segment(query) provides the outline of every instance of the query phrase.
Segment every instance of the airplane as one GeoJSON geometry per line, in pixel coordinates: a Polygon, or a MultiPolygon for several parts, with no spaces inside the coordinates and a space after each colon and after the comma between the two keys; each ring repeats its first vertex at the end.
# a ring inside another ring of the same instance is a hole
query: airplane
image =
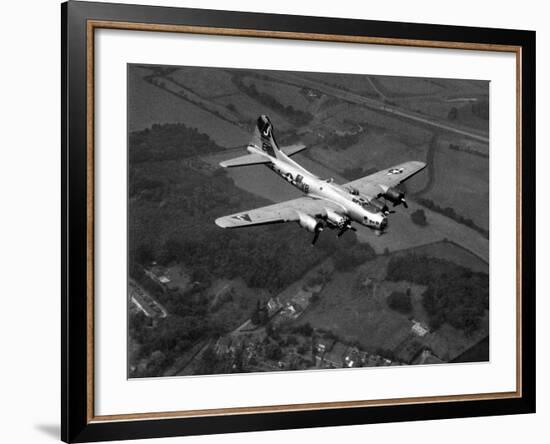
{"type": "Polygon", "coordinates": [[[265,165],[302,192],[305,196],[267,206],[233,214],[216,219],[214,223],[223,228],[236,228],[288,222],[296,222],[303,228],[313,234],[312,246],[316,243],[320,234],[326,227],[338,230],[337,237],[341,236],[348,230],[357,231],[351,224],[356,223],[374,231],[377,236],[383,234],[388,225],[387,215],[395,211],[390,211],[386,202],[391,202],[394,207],[401,204],[408,209],[404,193],[396,187],[425,168],[426,163],[418,161],[409,161],[341,185],[335,183],[333,179],[321,179],[290,158],[305,149],[305,145],[299,144],[281,148],[276,144],[272,122],[266,115],[261,115],[257,120],[252,139],[247,148],[249,154],[232,159],[220,162],[220,166],[228,168],[257,165],[265,165]]]}

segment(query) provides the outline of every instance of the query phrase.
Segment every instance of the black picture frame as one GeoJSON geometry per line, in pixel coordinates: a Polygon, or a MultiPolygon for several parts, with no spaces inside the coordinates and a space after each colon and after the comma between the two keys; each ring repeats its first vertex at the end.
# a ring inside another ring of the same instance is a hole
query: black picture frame
{"type": "Polygon", "coordinates": [[[61,435],[64,442],[82,442],[300,428],[528,413],[535,412],[535,59],[535,31],[526,31],[329,18],[145,6],[70,1],[61,5],[62,102],[62,174],[61,178],[62,192],[62,334],[61,435]],[[508,45],[520,48],[521,62],[518,73],[521,79],[520,103],[521,131],[519,146],[520,183],[517,190],[521,211],[520,237],[521,253],[518,265],[521,272],[518,290],[522,295],[519,320],[521,393],[513,398],[454,400],[434,402],[345,407],[284,411],[241,413],[226,415],[116,420],[112,421],[96,420],[90,413],[90,375],[89,346],[93,328],[88,297],[90,285],[89,221],[90,217],[89,197],[90,193],[88,146],[90,142],[87,80],[89,75],[87,43],[90,20],[132,23],[171,25],[339,36],[367,36],[374,38],[448,43],[457,42],[487,45],[508,45]]]}

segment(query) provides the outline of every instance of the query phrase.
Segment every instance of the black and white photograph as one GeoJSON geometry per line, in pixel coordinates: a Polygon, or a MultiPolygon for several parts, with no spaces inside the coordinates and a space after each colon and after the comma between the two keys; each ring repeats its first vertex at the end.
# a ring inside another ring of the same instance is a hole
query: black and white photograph
{"type": "Polygon", "coordinates": [[[366,367],[451,364],[489,361],[489,81],[480,80],[217,68],[210,67],[128,64],[128,378],[137,378],[263,372],[309,371],[366,367]]]}
{"type": "Polygon", "coordinates": [[[517,444],[547,435],[550,421],[549,346],[550,280],[544,277],[550,263],[549,173],[550,28],[544,3],[529,0],[513,5],[469,0],[449,5],[436,0],[379,2],[169,0],[32,0],[6,3],[2,33],[2,209],[2,418],[0,441],[10,444],[89,443],[221,444],[342,443],[359,442],[445,444],[484,443],[517,444]]]}

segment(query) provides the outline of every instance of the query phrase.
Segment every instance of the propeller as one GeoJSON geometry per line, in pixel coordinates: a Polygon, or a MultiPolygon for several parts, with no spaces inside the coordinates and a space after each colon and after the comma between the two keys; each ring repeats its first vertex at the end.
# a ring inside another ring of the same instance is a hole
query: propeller
{"type": "Polygon", "coordinates": [[[351,221],[349,221],[344,225],[343,225],[341,229],[338,231],[337,235],[338,239],[340,237],[348,230],[355,231],[353,232],[357,231],[355,227],[351,226],[351,221]]]}
{"type": "Polygon", "coordinates": [[[408,209],[408,205],[404,197],[402,199],[401,197],[401,202],[406,209],[408,209]]]}
{"type": "Polygon", "coordinates": [[[311,245],[314,246],[318,239],[321,232],[323,231],[324,227],[320,224],[315,228],[314,233],[314,237],[313,237],[311,245]]]}

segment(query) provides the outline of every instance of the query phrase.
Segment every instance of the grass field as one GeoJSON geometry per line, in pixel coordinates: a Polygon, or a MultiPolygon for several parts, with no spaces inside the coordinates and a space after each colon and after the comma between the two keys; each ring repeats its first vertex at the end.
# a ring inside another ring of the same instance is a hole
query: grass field
{"type": "Polygon", "coordinates": [[[385,95],[394,98],[402,98],[418,96],[437,96],[443,98],[453,98],[462,96],[464,94],[487,94],[487,81],[471,80],[443,79],[427,78],[400,77],[385,76],[375,76],[377,85],[382,88],[385,95]]]}
{"type": "MultiPolygon", "coordinates": [[[[448,101],[435,98],[431,97],[415,97],[396,100],[402,108],[417,112],[427,116],[431,116],[441,121],[448,120],[449,114],[454,107],[458,112],[455,120],[447,123],[461,125],[465,127],[472,128],[487,133],[489,128],[488,119],[483,119],[473,114],[471,103],[464,103],[448,101]]],[[[479,96],[479,99],[486,99],[486,96],[479,96]]]]}
{"type": "Polygon", "coordinates": [[[133,131],[150,127],[156,123],[184,123],[189,127],[196,127],[199,131],[208,134],[219,146],[233,147],[248,142],[249,134],[241,128],[217,117],[213,114],[195,105],[146,82],[143,78],[144,73],[139,70],[135,69],[130,71],[129,86],[131,99],[128,104],[132,109],[132,118],[129,130],[133,131]],[[132,94],[131,89],[139,89],[140,94],[132,94]]]}
{"type": "Polygon", "coordinates": [[[276,96],[277,99],[286,106],[290,106],[303,111],[307,111],[310,105],[310,103],[301,91],[301,88],[275,81],[269,81],[257,79],[247,79],[245,83],[254,83],[259,92],[276,96]]]}
{"type": "Polygon", "coordinates": [[[233,84],[231,80],[231,75],[226,70],[213,68],[189,67],[185,67],[184,69],[180,69],[169,75],[171,77],[194,91],[198,94],[206,98],[214,99],[222,95],[232,94],[238,92],[237,88],[233,84]]]}
{"type": "MultiPolygon", "coordinates": [[[[387,306],[386,299],[393,289],[400,287],[400,284],[378,283],[374,291],[361,287],[361,280],[368,275],[376,274],[376,269],[385,259],[377,259],[366,264],[355,273],[335,273],[332,279],[323,290],[320,295],[320,300],[302,317],[300,322],[308,322],[314,327],[329,330],[345,341],[358,341],[362,347],[373,352],[379,347],[393,349],[407,337],[410,331],[410,322],[407,317],[396,313],[387,306]]],[[[422,290],[418,288],[412,292],[422,290]]]]}
{"type": "MultiPolygon", "coordinates": [[[[299,323],[310,323],[313,327],[330,331],[342,340],[352,342],[357,341],[367,350],[373,352],[379,349],[395,351],[398,358],[404,349],[414,341],[432,349],[435,354],[445,361],[456,357],[488,335],[488,314],[482,323],[482,327],[469,336],[447,324],[423,337],[416,336],[411,329],[413,320],[429,326],[429,318],[422,305],[422,297],[425,287],[405,282],[393,282],[385,281],[386,268],[391,256],[380,256],[359,267],[352,273],[334,273],[331,280],[321,292],[319,301],[310,307],[301,319],[299,323]],[[387,299],[392,292],[405,292],[410,289],[412,308],[411,313],[401,314],[388,307],[387,299]]],[[[487,271],[487,265],[468,252],[449,242],[441,242],[408,250],[407,253],[443,258],[476,271],[487,271]]]]}
{"type": "Polygon", "coordinates": [[[334,74],[312,73],[303,72],[295,74],[297,77],[308,78],[333,86],[345,89],[369,97],[378,97],[377,91],[373,88],[371,84],[363,75],[343,74],[334,74]]]}
{"type": "Polygon", "coordinates": [[[458,151],[450,150],[444,141],[435,151],[433,171],[435,180],[431,189],[421,196],[432,200],[442,207],[453,207],[458,214],[471,219],[478,225],[485,229],[489,229],[489,159],[458,151]]]}
{"type": "Polygon", "coordinates": [[[435,83],[429,79],[405,77],[394,77],[378,76],[373,79],[379,90],[380,90],[388,97],[403,97],[423,95],[428,95],[432,96],[442,93],[445,89],[442,84],[435,83]]]}
{"type": "Polygon", "coordinates": [[[444,259],[455,263],[463,267],[468,268],[476,272],[481,272],[488,273],[489,269],[488,264],[475,255],[452,242],[446,241],[441,241],[417,247],[411,250],[406,250],[395,253],[396,255],[413,253],[419,255],[444,259]]]}

